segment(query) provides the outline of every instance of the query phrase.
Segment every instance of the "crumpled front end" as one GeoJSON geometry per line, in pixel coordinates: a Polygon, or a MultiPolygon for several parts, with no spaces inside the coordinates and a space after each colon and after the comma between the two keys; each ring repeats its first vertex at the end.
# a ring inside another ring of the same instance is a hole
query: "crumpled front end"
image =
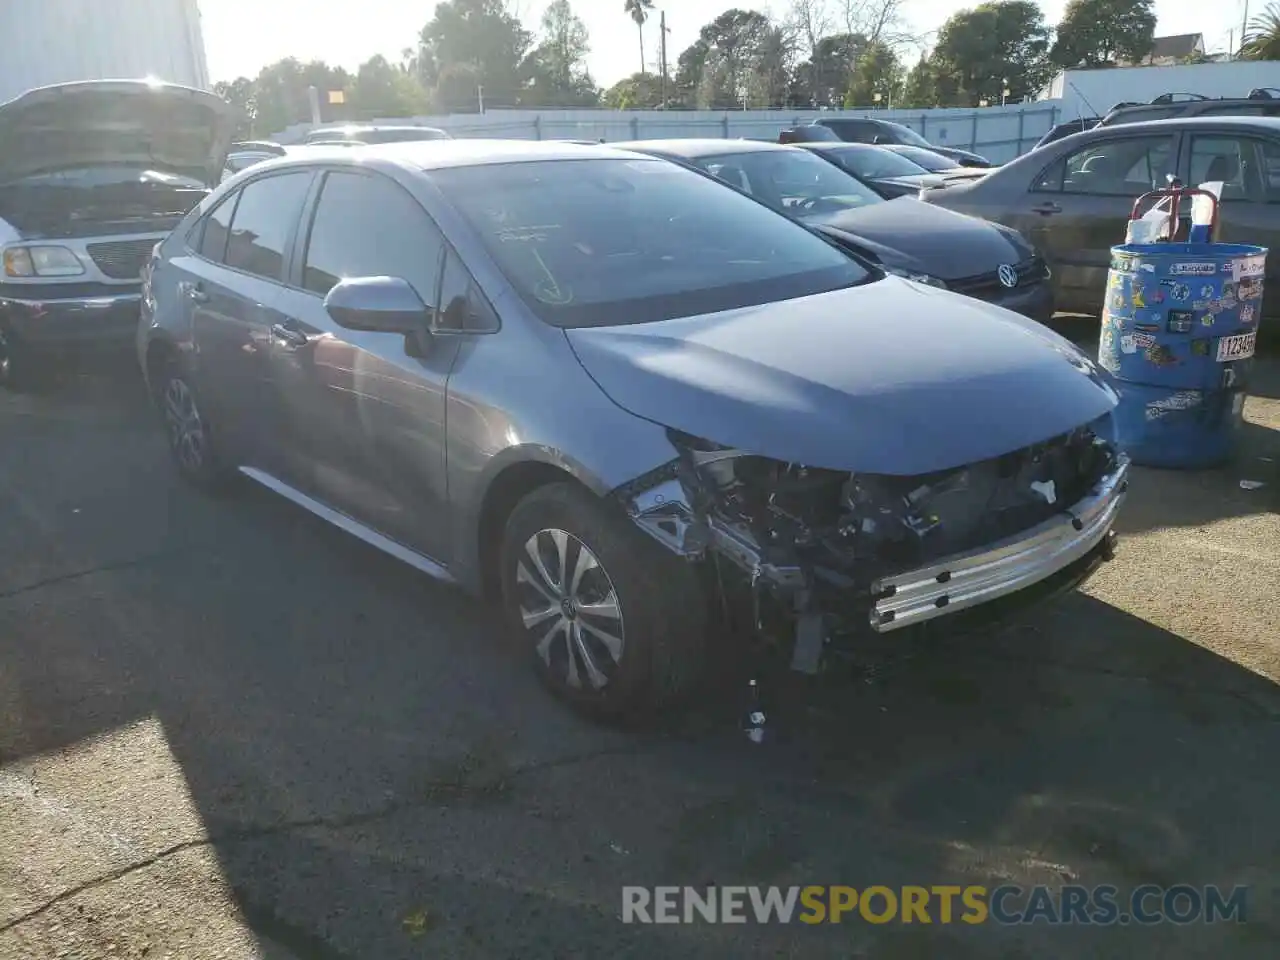
{"type": "Polygon", "coordinates": [[[1091,424],[1000,457],[919,476],[871,475],[781,462],[671,431],[678,458],[614,492],[638,526],[674,553],[707,566],[723,605],[770,642],[790,643],[792,668],[813,673],[832,640],[897,630],[988,603],[1110,557],[1113,524],[1127,489],[1128,459],[1115,447],[1110,413],[1091,424]]]}

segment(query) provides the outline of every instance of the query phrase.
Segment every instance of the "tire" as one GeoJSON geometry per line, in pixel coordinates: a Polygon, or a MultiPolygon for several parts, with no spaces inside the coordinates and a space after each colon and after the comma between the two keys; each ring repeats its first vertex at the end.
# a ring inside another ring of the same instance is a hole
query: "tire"
{"type": "Polygon", "coordinates": [[[155,382],[154,399],[165,429],[170,455],[179,474],[187,483],[205,493],[223,493],[230,487],[234,474],[227,468],[217,447],[207,419],[203,416],[196,391],[186,370],[178,361],[171,359],[165,361],[155,382]]]}
{"type": "Polygon", "coordinates": [[[511,632],[527,650],[540,680],[558,697],[584,713],[600,719],[621,719],[674,705],[691,692],[700,676],[705,648],[706,601],[691,567],[668,553],[588,490],[568,481],[542,487],[527,495],[513,510],[506,525],[500,560],[503,610],[511,632]],[[542,567],[533,561],[531,549],[536,549],[542,567]]]}

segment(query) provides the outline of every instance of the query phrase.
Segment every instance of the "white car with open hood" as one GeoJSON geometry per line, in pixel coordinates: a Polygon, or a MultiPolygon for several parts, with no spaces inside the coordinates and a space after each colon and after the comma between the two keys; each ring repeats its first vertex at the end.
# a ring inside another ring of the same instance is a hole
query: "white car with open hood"
{"type": "Polygon", "coordinates": [[[0,107],[0,385],[31,377],[37,363],[71,345],[84,344],[96,349],[114,342],[127,348],[135,334],[142,292],[142,273],[156,244],[219,182],[238,118],[236,108],[209,92],[149,80],[77,82],[37,88],[0,107]]]}

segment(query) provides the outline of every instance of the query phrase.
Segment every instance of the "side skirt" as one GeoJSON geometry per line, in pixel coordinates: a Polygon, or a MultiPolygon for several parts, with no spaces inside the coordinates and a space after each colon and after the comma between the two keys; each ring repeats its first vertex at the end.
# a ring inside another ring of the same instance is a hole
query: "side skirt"
{"type": "Polygon", "coordinates": [[[344,514],[329,507],[269,474],[255,468],[241,466],[239,472],[349,534],[432,577],[447,583],[457,583],[445,566],[434,560],[409,548],[344,514]]]}

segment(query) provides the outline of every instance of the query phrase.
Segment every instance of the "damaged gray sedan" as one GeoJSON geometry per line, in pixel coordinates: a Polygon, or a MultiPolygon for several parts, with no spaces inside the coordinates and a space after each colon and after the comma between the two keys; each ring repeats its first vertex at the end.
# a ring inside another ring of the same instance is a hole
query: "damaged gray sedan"
{"type": "Polygon", "coordinates": [[[669,162],[596,146],[459,141],[354,148],[266,162],[223,184],[158,249],[149,267],[137,347],[180,473],[211,491],[241,474],[424,572],[493,598],[553,692],[600,716],[658,707],[692,688],[703,669],[706,639],[718,625],[747,651],[780,650],[796,669],[813,672],[835,649],[997,601],[1075,585],[1111,553],[1112,526],[1125,493],[1127,462],[1113,440],[1114,391],[1090,358],[1044,327],[998,307],[879,272],[747,196],[669,162]]]}

